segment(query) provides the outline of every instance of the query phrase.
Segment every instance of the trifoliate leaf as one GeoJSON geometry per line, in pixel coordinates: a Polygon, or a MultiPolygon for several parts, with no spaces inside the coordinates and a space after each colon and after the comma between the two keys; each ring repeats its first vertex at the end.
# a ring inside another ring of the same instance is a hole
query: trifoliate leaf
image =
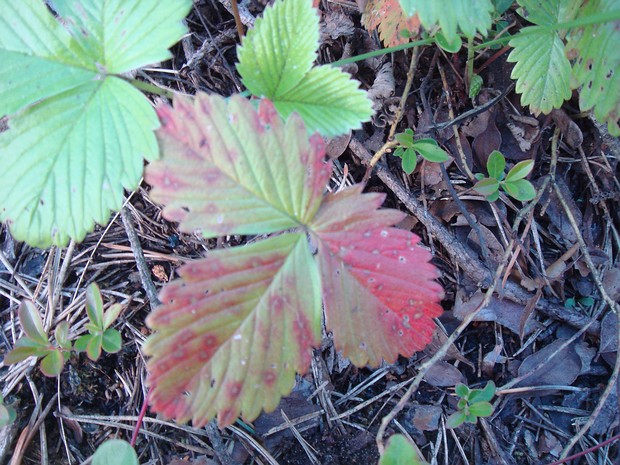
{"type": "Polygon", "coordinates": [[[158,125],[156,115],[147,99],[127,82],[112,75],[168,57],[167,48],[180,38],[184,30],[180,22],[191,6],[190,0],[176,0],[164,3],[152,1],[138,2],[130,7],[123,0],[55,0],[54,5],[63,16],[61,21],[53,17],[44,2],[37,0],[0,3],[0,60],[4,64],[0,76],[0,115],[10,115],[25,107],[29,107],[9,119],[10,129],[0,135],[0,159],[5,168],[0,173],[0,220],[8,222],[14,236],[35,246],[65,245],[71,237],[79,241],[98,223],[107,223],[111,209],[121,209],[124,188],[134,189],[141,178],[143,159],[155,159],[158,153],[153,129],[158,125]]]}
{"type": "Polygon", "coordinates": [[[385,196],[378,194],[361,194],[361,186],[354,186],[335,194],[328,195],[310,226],[314,232],[318,246],[318,256],[321,272],[327,328],[333,332],[336,346],[357,366],[378,366],[382,360],[393,362],[399,354],[411,354],[423,348],[431,339],[435,326],[432,319],[442,313],[439,303],[441,288],[434,280],[437,276],[436,269],[429,262],[431,254],[416,245],[420,239],[410,232],[388,226],[398,223],[405,215],[397,210],[377,210],[385,196]]]}
{"type": "Polygon", "coordinates": [[[175,97],[174,109],[164,105],[158,108],[163,127],[157,132],[162,149],[166,155],[164,159],[153,163],[147,168],[145,178],[154,187],[150,197],[165,205],[164,214],[170,221],[179,221],[181,231],[191,232],[199,229],[206,238],[229,234],[263,234],[295,227],[311,218],[320,204],[320,196],[331,173],[331,165],[323,163],[324,143],[319,136],[308,137],[302,121],[298,116],[292,116],[284,124],[270,101],[262,100],[257,112],[249,101],[239,96],[233,96],[227,101],[222,97],[200,94],[194,99],[175,97]]]}
{"type": "Polygon", "coordinates": [[[388,440],[388,442],[384,452],[379,461],[379,465],[423,465],[425,462],[420,459],[415,449],[405,436],[400,434],[393,434],[388,440]]]}
{"type": "Polygon", "coordinates": [[[253,28],[248,31],[242,45],[238,49],[238,60],[237,69],[246,87],[256,96],[263,96],[274,100],[297,86],[311,69],[316,57],[319,44],[319,17],[311,2],[306,0],[278,0],[271,6],[266,8],[261,19],[257,19],[253,28]]]}
{"type": "Polygon", "coordinates": [[[319,29],[318,15],[309,0],[279,0],[271,7],[266,8],[262,18],[256,22],[255,27],[249,32],[238,51],[239,62],[237,68],[246,87],[255,95],[265,97],[273,101],[277,109],[285,118],[293,112],[299,113],[304,120],[307,130],[311,133],[318,131],[324,136],[333,137],[361,127],[361,123],[368,120],[372,114],[372,105],[365,92],[359,89],[359,84],[339,69],[326,66],[312,67],[318,47],[319,29]]]}
{"type": "MultiPolygon", "coordinates": [[[[580,96],[580,105],[582,112],[594,108],[594,113],[597,119],[608,124],[610,134],[620,137],[620,46],[620,33],[619,20],[589,26],[572,32],[567,47],[569,56],[577,58],[573,70],[573,76],[572,89],[581,87],[580,96]]],[[[580,17],[586,17],[595,13],[618,14],[620,10],[620,0],[590,0],[580,12],[580,17]]]]}
{"type": "Polygon", "coordinates": [[[430,29],[438,24],[446,39],[449,43],[454,41],[457,35],[457,27],[467,38],[473,38],[477,31],[485,35],[492,23],[491,13],[495,10],[491,0],[449,0],[439,1],[417,0],[400,0],[400,5],[407,14],[411,16],[417,13],[424,28],[430,29]]]}
{"type": "Polygon", "coordinates": [[[296,372],[305,372],[309,366],[312,346],[320,343],[321,311],[318,274],[304,234],[285,234],[246,246],[211,252],[207,259],[191,262],[179,270],[180,279],[166,286],[160,296],[162,303],[147,319],[149,326],[157,331],[144,346],[145,352],[153,356],[149,362],[152,403],[154,410],[183,422],[192,419],[194,426],[204,425],[217,413],[220,426],[230,425],[241,414],[246,421],[254,420],[263,408],[270,411],[278,405],[280,398],[293,388],[296,372]]]}
{"type": "Polygon", "coordinates": [[[379,32],[379,37],[386,47],[390,47],[409,42],[411,37],[417,35],[420,27],[420,22],[416,15],[410,16],[405,13],[397,0],[372,0],[367,3],[361,19],[363,25],[371,33],[377,29],[379,32]],[[403,30],[409,32],[408,37],[402,34],[403,30]]]}
{"type": "Polygon", "coordinates": [[[440,314],[441,287],[433,281],[437,271],[428,263],[429,253],[414,247],[419,239],[409,232],[389,227],[404,216],[396,211],[377,211],[383,197],[377,194],[363,195],[359,186],[325,198],[323,194],[332,166],[323,162],[325,149],[318,135],[310,137],[297,114],[282,122],[271,102],[262,99],[257,108],[239,96],[228,100],[199,93],[194,102],[178,96],[173,108],[160,107],[163,159],[147,169],[147,178],[153,185],[153,197],[173,204],[162,212],[167,219],[180,221],[180,230],[189,231],[195,228],[218,234],[277,234],[244,246],[211,251],[206,259],[193,261],[179,270],[180,279],[165,286],[160,296],[162,303],[146,320],[155,331],[143,349],[152,356],[149,365],[153,409],[166,416],[203,425],[216,415],[221,426],[230,424],[240,415],[251,421],[263,410],[272,410],[293,387],[296,372],[305,373],[310,362],[311,348],[320,342],[322,307],[327,309],[328,330],[334,332],[338,346],[359,365],[394,359],[398,354],[409,355],[430,340],[433,327],[431,318],[440,314]],[[343,280],[329,281],[338,269],[343,271],[343,280]],[[367,273],[379,281],[379,288],[366,281],[367,273]],[[364,301],[359,309],[353,295],[364,301]]]}

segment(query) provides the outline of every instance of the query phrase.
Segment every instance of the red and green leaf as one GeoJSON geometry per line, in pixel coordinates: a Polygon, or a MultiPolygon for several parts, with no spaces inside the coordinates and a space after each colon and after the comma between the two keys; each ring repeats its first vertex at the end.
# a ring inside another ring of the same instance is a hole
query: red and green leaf
{"type": "Polygon", "coordinates": [[[420,27],[420,22],[417,15],[409,16],[403,11],[398,0],[372,0],[367,3],[362,19],[362,23],[370,33],[377,30],[382,41],[386,47],[390,47],[409,42],[410,38],[416,36],[420,27]]]}
{"type": "Polygon", "coordinates": [[[182,421],[193,420],[194,425],[203,425],[217,414],[220,425],[229,425],[241,414],[248,422],[257,417],[261,409],[274,410],[282,395],[289,393],[294,386],[295,372],[305,372],[309,366],[312,346],[320,344],[321,306],[318,275],[304,234],[285,234],[243,247],[214,251],[205,259],[189,263],[179,270],[181,279],[170,283],[161,293],[162,306],[146,320],[149,326],[157,331],[146,343],[144,351],[152,356],[149,365],[153,407],[164,415],[182,421]]]}
{"type": "Polygon", "coordinates": [[[194,100],[184,97],[175,97],[174,108],[159,106],[158,111],[162,124],[158,136],[164,157],[147,168],[146,181],[153,185],[152,199],[165,205],[164,216],[171,221],[179,221],[181,230],[187,232],[201,231],[206,238],[229,234],[266,234],[298,226],[311,218],[320,204],[321,194],[331,173],[331,164],[323,163],[324,143],[319,136],[308,137],[301,118],[294,116],[283,123],[271,102],[263,99],[257,112],[249,101],[239,96],[233,96],[228,101],[221,97],[199,94],[194,100]]]}
{"type": "Polygon", "coordinates": [[[282,122],[270,101],[261,100],[257,111],[251,103],[236,96],[228,100],[199,94],[194,101],[177,97],[173,108],[159,107],[162,126],[158,133],[164,158],[147,168],[147,180],[153,184],[153,197],[166,205],[163,211],[167,219],[180,222],[181,231],[200,229],[206,237],[221,234],[276,234],[248,245],[213,251],[205,259],[189,262],[179,270],[180,278],[165,286],[160,295],[162,303],[146,321],[155,332],[146,342],[153,409],[167,417],[203,425],[216,415],[221,426],[231,424],[239,415],[250,422],[263,410],[273,410],[294,385],[295,372],[304,373],[310,364],[311,348],[320,344],[322,308],[324,304],[328,329],[334,333],[337,346],[359,366],[394,360],[398,354],[408,356],[429,342],[433,328],[432,317],[439,315],[441,292],[428,252],[416,246],[420,238],[407,231],[390,228],[404,216],[395,210],[379,210],[383,195],[362,193],[360,185],[326,197],[323,192],[332,168],[324,159],[324,145],[315,135],[309,138],[301,120],[295,114],[282,122]]]}
{"type": "Polygon", "coordinates": [[[336,194],[329,194],[311,225],[319,244],[318,255],[322,281],[327,328],[333,331],[336,345],[356,366],[378,366],[382,360],[393,362],[399,354],[409,355],[424,348],[431,339],[434,328],[433,318],[439,316],[442,310],[438,303],[442,292],[441,287],[433,280],[438,276],[435,267],[429,263],[430,253],[417,246],[419,238],[410,232],[389,226],[401,221],[405,215],[397,210],[378,210],[385,196],[380,194],[361,194],[362,186],[358,185],[336,194]]]}

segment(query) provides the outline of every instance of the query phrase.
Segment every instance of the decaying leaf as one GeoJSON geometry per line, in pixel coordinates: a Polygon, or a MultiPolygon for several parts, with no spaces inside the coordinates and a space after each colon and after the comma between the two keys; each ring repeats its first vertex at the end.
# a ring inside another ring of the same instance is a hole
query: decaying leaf
{"type": "Polygon", "coordinates": [[[327,328],[334,333],[335,346],[359,366],[380,364],[383,360],[394,361],[399,354],[407,356],[424,347],[431,339],[434,326],[432,318],[440,314],[441,287],[434,281],[438,273],[429,262],[430,254],[418,246],[419,237],[393,226],[405,215],[395,210],[378,210],[385,196],[378,194],[362,194],[360,185],[323,196],[332,165],[324,162],[324,143],[319,136],[309,137],[300,116],[294,115],[282,122],[270,100],[262,100],[257,108],[241,97],[224,98],[200,94],[193,100],[177,96],[173,108],[164,106],[157,109],[163,125],[158,134],[164,157],[147,168],[146,178],[153,186],[152,197],[167,205],[162,212],[167,219],[180,222],[180,231],[200,230],[207,238],[223,234],[277,234],[249,245],[213,251],[204,259],[190,262],[179,270],[180,278],[165,286],[160,296],[162,304],[146,321],[156,332],[145,342],[144,351],[152,356],[149,362],[152,408],[166,416],[203,425],[217,414],[220,426],[231,424],[239,415],[251,422],[262,410],[273,410],[293,386],[296,372],[304,373],[310,364],[311,348],[320,344],[322,310],[324,306],[327,328]]]}
{"type": "Polygon", "coordinates": [[[371,0],[366,5],[362,18],[362,23],[367,30],[371,32],[378,30],[380,38],[386,47],[390,47],[409,42],[411,36],[416,36],[420,27],[420,22],[417,15],[409,16],[403,11],[398,0],[371,0]]]}

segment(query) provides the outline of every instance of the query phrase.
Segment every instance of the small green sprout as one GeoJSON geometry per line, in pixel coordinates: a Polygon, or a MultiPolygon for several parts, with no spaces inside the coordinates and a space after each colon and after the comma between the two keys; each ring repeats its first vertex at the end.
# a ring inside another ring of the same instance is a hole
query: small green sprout
{"type": "Polygon", "coordinates": [[[500,152],[495,150],[490,155],[487,162],[488,179],[479,173],[475,175],[479,181],[475,184],[474,189],[478,192],[486,197],[488,201],[492,202],[499,198],[499,188],[501,187],[507,194],[516,199],[522,201],[528,201],[533,199],[536,195],[536,191],[534,187],[528,180],[524,179],[532,170],[534,166],[534,160],[526,160],[518,163],[505,175],[506,160],[500,152]]]}
{"type": "Polygon", "coordinates": [[[117,318],[122,310],[121,304],[114,304],[108,310],[104,312],[103,307],[103,300],[98,286],[94,282],[86,289],[86,309],[90,322],[85,326],[89,333],[81,336],[75,341],[75,350],[81,352],[86,352],[89,359],[96,360],[100,357],[102,349],[108,353],[115,353],[120,351],[122,343],[121,335],[117,330],[110,327],[117,318]]]}
{"type": "Polygon", "coordinates": [[[460,399],[457,405],[457,411],[449,416],[446,423],[447,427],[451,428],[455,428],[466,422],[476,424],[478,417],[489,417],[493,412],[493,406],[489,401],[494,397],[496,388],[493,381],[489,381],[483,389],[471,389],[467,386],[463,384],[456,385],[455,390],[460,399]]]}
{"type": "Polygon", "coordinates": [[[408,174],[412,174],[417,165],[417,156],[418,154],[426,160],[430,162],[443,162],[447,161],[451,158],[446,151],[439,147],[437,143],[434,139],[428,138],[414,140],[414,134],[411,129],[407,129],[402,133],[396,134],[395,137],[400,145],[394,152],[393,155],[402,158],[402,169],[408,174]]]}
{"type": "Polygon", "coordinates": [[[34,304],[29,301],[25,301],[20,304],[18,311],[20,323],[25,334],[16,343],[14,349],[7,354],[4,360],[4,364],[12,364],[20,362],[32,356],[42,359],[40,366],[41,371],[45,376],[54,377],[61,373],[65,362],[69,357],[72,346],[68,338],[69,327],[67,322],[62,322],[55,328],[55,337],[57,345],[51,343],[45,330],[40,316],[34,304]]]}

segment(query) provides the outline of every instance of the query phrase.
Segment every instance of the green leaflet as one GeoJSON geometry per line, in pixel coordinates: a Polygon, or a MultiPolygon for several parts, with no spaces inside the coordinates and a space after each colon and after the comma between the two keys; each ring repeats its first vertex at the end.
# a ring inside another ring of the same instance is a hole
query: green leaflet
{"type": "Polygon", "coordinates": [[[139,465],[138,457],[135,451],[129,443],[123,440],[117,439],[111,439],[104,442],[98,447],[92,458],[92,465],[139,465]]]}
{"type": "Polygon", "coordinates": [[[98,223],[106,223],[111,210],[120,209],[124,188],[135,189],[141,177],[143,158],[151,160],[158,156],[156,139],[152,131],[159,125],[156,115],[147,99],[129,84],[113,75],[169,57],[168,47],[180,38],[184,30],[181,21],[191,6],[190,0],[175,0],[162,5],[154,0],[129,4],[121,0],[83,1],[57,0],[53,3],[67,25],[66,30],[41,1],[0,2],[0,61],[4,62],[0,75],[0,115],[9,115],[9,130],[0,135],[0,160],[5,168],[0,174],[0,220],[8,223],[14,236],[34,246],[64,245],[72,238],[79,241],[98,223]]]}
{"type": "Polygon", "coordinates": [[[472,38],[478,31],[485,36],[492,23],[491,13],[495,10],[490,0],[449,0],[439,1],[417,0],[399,0],[403,10],[411,16],[417,13],[422,23],[428,30],[438,24],[449,44],[455,40],[459,29],[467,38],[472,38]]]}
{"type": "Polygon", "coordinates": [[[542,112],[546,114],[555,108],[559,108],[565,100],[571,97],[570,80],[570,64],[564,53],[564,45],[557,33],[533,26],[523,29],[532,31],[536,28],[539,32],[524,36],[517,36],[509,42],[514,49],[508,57],[508,62],[517,62],[511,74],[512,78],[517,80],[516,91],[522,94],[521,99],[522,105],[529,105],[532,113],[537,114],[542,112]]]}
{"type": "Polygon", "coordinates": [[[427,463],[420,459],[414,447],[403,434],[394,434],[389,438],[387,446],[379,461],[379,465],[422,465],[427,463]]]}
{"type": "Polygon", "coordinates": [[[514,48],[507,60],[511,62],[517,62],[511,74],[512,78],[517,80],[516,91],[522,94],[521,99],[522,104],[529,105],[532,113],[537,114],[542,113],[547,114],[555,108],[559,108],[565,100],[571,97],[570,79],[571,71],[570,62],[566,56],[564,44],[559,31],[551,31],[543,27],[553,25],[573,18],[582,0],[551,0],[547,2],[543,2],[532,0],[522,0],[518,2],[524,7],[527,14],[527,19],[537,25],[522,29],[523,32],[527,31],[527,35],[518,34],[509,43],[514,48]]]}
{"type": "MultiPolygon", "coordinates": [[[[619,20],[588,26],[572,33],[567,45],[568,53],[577,57],[573,70],[572,89],[581,87],[580,98],[580,106],[582,110],[588,110],[594,107],[594,114],[599,120],[608,124],[609,132],[615,136],[620,136],[620,127],[618,122],[620,115],[620,34],[619,20]]],[[[620,11],[620,0],[590,0],[581,11],[580,17],[585,17],[597,13],[605,13],[608,17],[612,12],[617,16],[620,11]]]]}
{"type": "Polygon", "coordinates": [[[364,91],[358,89],[359,83],[351,79],[349,75],[336,68],[325,66],[311,67],[317,55],[319,32],[318,15],[309,0],[279,0],[271,7],[266,8],[263,16],[248,33],[238,51],[239,62],[237,68],[245,85],[254,95],[269,98],[284,118],[293,112],[298,112],[302,117],[310,133],[318,131],[325,136],[335,136],[361,127],[361,123],[368,120],[372,114],[371,103],[364,91]]]}

